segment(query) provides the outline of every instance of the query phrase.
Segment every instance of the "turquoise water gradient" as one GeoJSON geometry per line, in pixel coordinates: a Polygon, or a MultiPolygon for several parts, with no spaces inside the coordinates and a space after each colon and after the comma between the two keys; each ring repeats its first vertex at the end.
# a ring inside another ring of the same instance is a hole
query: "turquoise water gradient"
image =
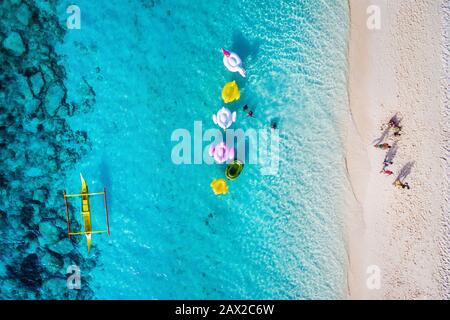
{"type": "MultiPolygon", "coordinates": [[[[342,298],[346,291],[346,258],[342,219],[344,173],[341,129],[346,110],[346,52],[348,9],[345,0],[323,1],[310,0],[292,1],[163,1],[98,1],[80,0],[76,3],[81,9],[81,30],[68,30],[64,42],[58,49],[67,72],[66,86],[69,90],[69,101],[77,101],[83,93],[80,88],[87,82],[95,92],[95,103],[91,109],[70,119],[73,129],[86,130],[93,149],[67,176],[66,187],[76,192],[79,188],[79,171],[85,176],[91,191],[101,190],[105,185],[109,193],[111,236],[93,236],[93,256],[99,260],[98,266],[87,276],[97,298],[180,299],[251,298],[255,299],[342,298]],[[222,106],[220,95],[222,85],[236,79],[242,91],[240,100],[230,107],[239,112],[234,128],[268,128],[273,119],[277,120],[281,139],[279,172],[273,176],[262,176],[259,165],[248,165],[239,179],[230,184],[229,195],[218,197],[213,194],[209,185],[212,179],[224,176],[224,165],[174,165],[170,158],[174,144],[169,137],[176,128],[186,128],[193,134],[194,121],[202,121],[204,129],[215,127],[210,117],[222,106]],[[227,71],[222,63],[221,46],[241,54],[248,74],[246,79],[227,71]],[[255,118],[247,118],[241,109],[246,103],[255,111],[255,118]]],[[[100,203],[95,222],[100,229],[103,217],[100,203]]],[[[60,4],[60,12],[64,13],[69,1],[60,4]]]]}

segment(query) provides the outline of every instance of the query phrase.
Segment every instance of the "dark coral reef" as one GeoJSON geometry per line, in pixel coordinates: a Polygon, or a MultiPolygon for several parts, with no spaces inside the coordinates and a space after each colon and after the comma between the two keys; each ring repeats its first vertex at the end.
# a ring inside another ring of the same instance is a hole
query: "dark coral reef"
{"type": "MultiPolygon", "coordinates": [[[[63,38],[66,31],[56,15],[56,0],[41,1],[21,0],[2,0],[0,6],[0,62],[1,66],[0,81],[0,204],[0,299],[89,299],[94,297],[85,276],[80,290],[69,290],[66,286],[66,268],[76,263],[85,275],[95,264],[94,258],[84,258],[75,245],[80,239],[67,239],[64,205],[62,194],[66,172],[91,148],[86,132],[73,131],[65,120],[76,113],[78,106],[67,99],[67,90],[64,85],[65,71],[54,48],[63,38]]],[[[90,107],[95,101],[95,94],[91,87],[84,103],[90,107]]]]}

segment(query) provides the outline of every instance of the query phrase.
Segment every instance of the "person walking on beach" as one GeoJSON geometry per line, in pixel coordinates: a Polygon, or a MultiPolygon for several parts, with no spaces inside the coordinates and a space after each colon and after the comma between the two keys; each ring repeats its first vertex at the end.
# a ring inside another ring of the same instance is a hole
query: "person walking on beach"
{"type": "Polygon", "coordinates": [[[373,147],[379,148],[383,150],[389,149],[392,147],[387,143],[381,143],[383,144],[378,144],[373,147]]]}
{"type": "Polygon", "coordinates": [[[401,134],[402,126],[400,126],[400,121],[397,117],[397,114],[390,119],[390,120],[388,124],[389,127],[393,129],[394,135],[395,136],[400,136],[401,134]]]}
{"type": "Polygon", "coordinates": [[[388,123],[384,123],[380,128],[381,131],[390,130],[388,129],[393,129],[394,135],[396,137],[401,135],[402,126],[400,126],[400,121],[397,114],[395,114],[389,121],[388,123]]]}
{"type": "Polygon", "coordinates": [[[396,186],[394,187],[405,189],[406,187],[409,191],[410,188],[409,184],[406,182],[402,183],[400,180],[396,180],[394,184],[396,186]]]}
{"type": "Polygon", "coordinates": [[[383,162],[383,166],[381,171],[379,172],[382,173],[382,172],[385,173],[386,169],[388,166],[393,164],[393,162],[391,161],[386,161],[386,160],[383,162]]]}
{"type": "Polygon", "coordinates": [[[402,127],[400,126],[396,126],[393,128],[394,134],[394,136],[401,136],[401,131],[402,127]]]}

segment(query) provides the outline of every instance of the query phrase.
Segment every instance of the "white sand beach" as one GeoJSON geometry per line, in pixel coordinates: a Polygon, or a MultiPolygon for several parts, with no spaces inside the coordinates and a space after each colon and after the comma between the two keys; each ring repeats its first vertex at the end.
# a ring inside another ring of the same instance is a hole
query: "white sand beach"
{"type": "Polygon", "coordinates": [[[351,114],[348,127],[346,160],[349,180],[352,188],[348,198],[348,247],[349,255],[348,294],[350,299],[449,299],[448,274],[450,269],[449,250],[449,135],[449,27],[450,5],[448,0],[349,0],[351,21],[349,47],[349,99],[351,114]],[[385,137],[380,127],[397,113],[401,119],[401,137],[394,137],[391,129],[385,137]],[[380,7],[381,29],[370,30],[366,24],[369,15],[366,10],[371,4],[380,7]],[[395,172],[390,176],[380,173],[387,151],[373,147],[378,142],[385,142],[392,146],[388,154],[394,163],[387,168],[395,172]],[[367,270],[380,270],[380,288],[366,285],[370,275],[367,270]],[[409,183],[410,189],[398,189],[392,184],[400,174],[402,181],[409,183]]]}

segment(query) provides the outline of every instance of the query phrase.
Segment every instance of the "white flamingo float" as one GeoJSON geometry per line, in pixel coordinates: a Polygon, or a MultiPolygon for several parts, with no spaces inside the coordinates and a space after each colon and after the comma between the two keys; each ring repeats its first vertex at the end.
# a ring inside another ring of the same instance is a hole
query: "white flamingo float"
{"type": "Polygon", "coordinates": [[[239,72],[240,76],[246,77],[246,72],[244,68],[242,66],[242,62],[240,58],[236,53],[228,51],[222,48],[222,51],[224,55],[223,62],[225,66],[229,71],[234,72],[239,72]]]}
{"type": "Polygon", "coordinates": [[[225,130],[230,127],[232,123],[236,121],[236,111],[232,112],[228,109],[224,107],[222,107],[217,113],[212,116],[214,123],[218,125],[220,127],[225,130]]]}

